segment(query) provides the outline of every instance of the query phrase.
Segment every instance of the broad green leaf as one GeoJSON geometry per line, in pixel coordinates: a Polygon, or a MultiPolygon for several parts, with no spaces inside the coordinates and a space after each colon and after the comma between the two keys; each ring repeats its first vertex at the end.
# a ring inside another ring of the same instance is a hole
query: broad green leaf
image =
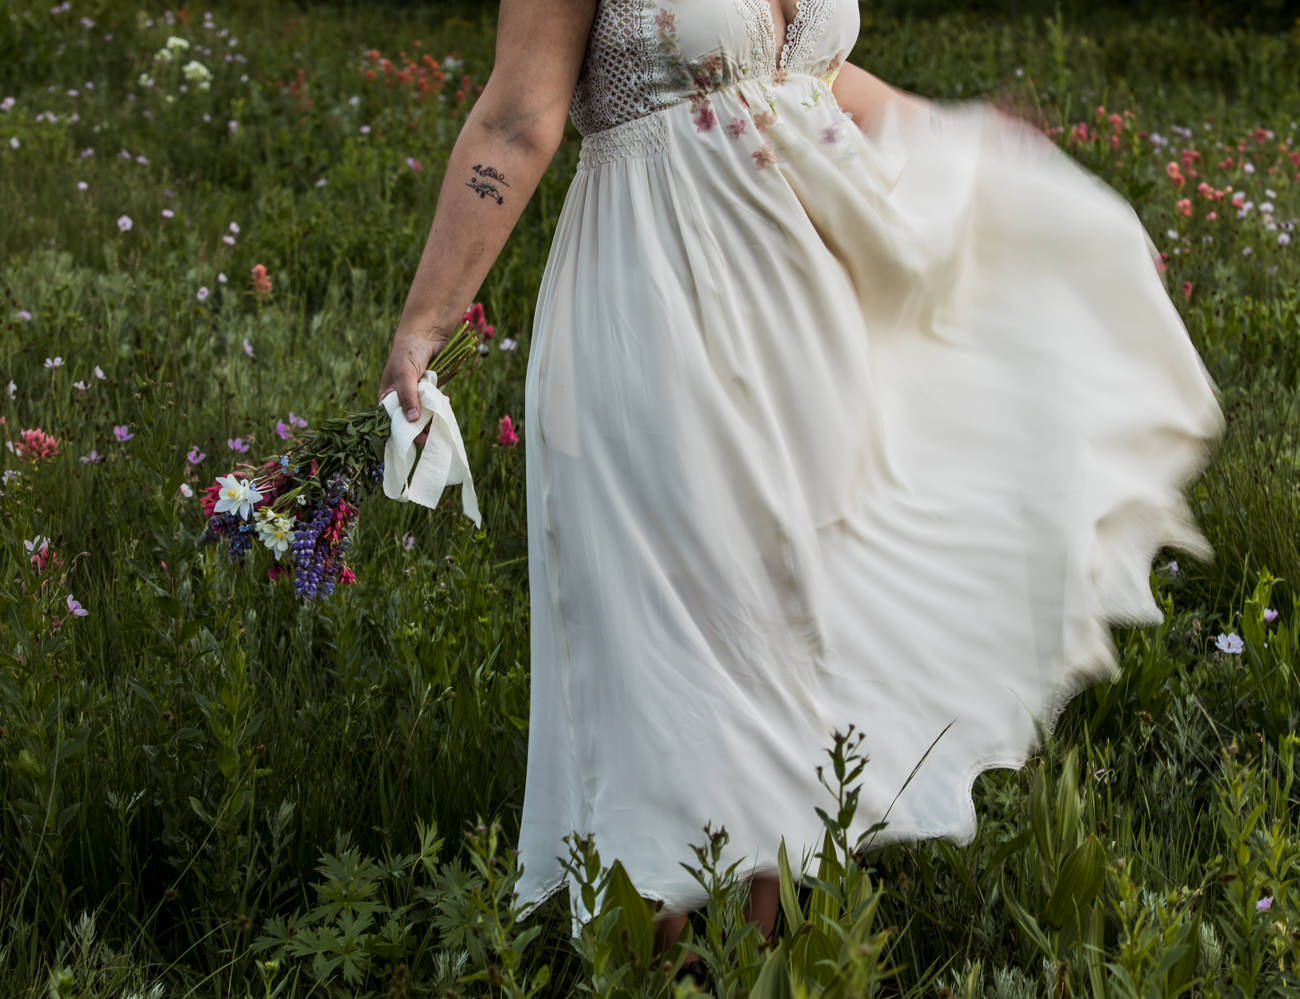
{"type": "Polygon", "coordinates": [[[1059,872],[1055,889],[1047,903],[1043,915],[1048,924],[1058,928],[1063,926],[1093,900],[1102,885],[1105,874],[1105,850],[1099,839],[1091,833],[1065,860],[1059,872]]]}

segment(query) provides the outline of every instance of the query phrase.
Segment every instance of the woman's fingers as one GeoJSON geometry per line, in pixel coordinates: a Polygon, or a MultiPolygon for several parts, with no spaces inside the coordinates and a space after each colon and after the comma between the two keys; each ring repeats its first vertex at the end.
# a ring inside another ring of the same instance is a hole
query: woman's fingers
{"type": "Polygon", "coordinates": [[[418,382],[441,344],[419,335],[399,331],[395,336],[389,358],[381,378],[379,397],[381,401],[391,391],[396,391],[400,410],[413,422],[419,418],[421,408],[418,393],[418,382]]]}

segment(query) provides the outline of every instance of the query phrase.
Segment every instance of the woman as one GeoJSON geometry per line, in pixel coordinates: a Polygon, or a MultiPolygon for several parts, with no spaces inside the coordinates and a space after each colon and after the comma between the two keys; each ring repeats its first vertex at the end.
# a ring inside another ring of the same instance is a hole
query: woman
{"type": "Polygon", "coordinates": [[[449,159],[443,192],[379,390],[418,410],[415,381],[459,320],[556,150],[569,112],[585,139],[540,288],[525,388],[533,705],[521,840],[521,900],[532,905],[565,884],[566,834],[591,834],[606,864],[618,857],[643,895],[664,901],[659,945],[673,938],[701,893],[682,865],[708,822],[730,834],[724,858],[754,875],[751,915],[770,933],[776,902],[772,873],[782,837],[794,862],[814,863],[824,794],[815,772],[834,731],[857,725],[868,758],[854,833],[886,819],[874,842],[939,835],[967,842],[976,828],[969,787],[983,769],[1018,766],[1072,693],[1117,669],[1109,623],[1160,621],[1147,581],[1152,557],[1163,544],[1209,555],[1180,494],[1223,429],[1217,395],[1157,275],[1150,242],[1130,207],[1039,135],[979,103],[947,108],[893,90],[844,60],[859,35],[858,0],[501,0],[496,66],[449,159]]]}

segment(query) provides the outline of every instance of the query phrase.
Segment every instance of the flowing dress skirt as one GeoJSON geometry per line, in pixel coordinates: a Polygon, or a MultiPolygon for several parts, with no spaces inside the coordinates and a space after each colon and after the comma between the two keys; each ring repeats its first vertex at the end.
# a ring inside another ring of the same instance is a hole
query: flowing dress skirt
{"type": "Polygon", "coordinates": [[[566,834],[592,834],[606,866],[619,858],[642,894],[684,909],[700,900],[699,887],[684,868],[709,822],[730,834],[725,859],[771,872],[782,838],[796,867],[817,849],[823,829],[814,809],[831,801],[816,777],[836,730],[857,727],[867,756],[855,832],[887,819],[875,842],[938,836],[968,842],[975,830],[971,782],[988,767],[1018,767],[1073,693],[1118,669],[1109,624],[1159,622],[1148,570],[1161,545],[1209,555],[1180,491],[1201,468],[1223,425],[1216,392],[1157,273],[1152,244],[1130,206],[1042,137],[980,104],[933,107],[920,121],[892,112],[864,133],[826,96],[809,110],[805,88],[744,83],[712,95],[720,122],[776,97],[776,118],[746,131],[766,143],[752,156],[725,155],[726,130],[700,134],[685,104],[662,111],[663,143],[636,142],[639,119],[587,139],[557,227],[538,302],[526,381],[525,430],[530,571],[532,700],[519,893],[531,905],[565,884],[566,834]]]}

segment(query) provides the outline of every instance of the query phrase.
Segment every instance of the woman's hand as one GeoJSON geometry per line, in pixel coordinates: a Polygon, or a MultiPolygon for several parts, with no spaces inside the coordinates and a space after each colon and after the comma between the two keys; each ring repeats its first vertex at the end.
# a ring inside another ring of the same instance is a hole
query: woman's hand
{"type": "MultiPolygon", "coordinates": [[[[395,334],[389,357],[381,377],[379,392],[380,403],[391,391],[396,391],[401,411],[412,423],[419,418],[421,410],[418,392],[418,383],[431,362],[448,338],[448,333],[422,333],[399,326],[395,334]]],[[[427,434],[421,433],[415,440],[419,445],[425,442],[427,434]]]]}

